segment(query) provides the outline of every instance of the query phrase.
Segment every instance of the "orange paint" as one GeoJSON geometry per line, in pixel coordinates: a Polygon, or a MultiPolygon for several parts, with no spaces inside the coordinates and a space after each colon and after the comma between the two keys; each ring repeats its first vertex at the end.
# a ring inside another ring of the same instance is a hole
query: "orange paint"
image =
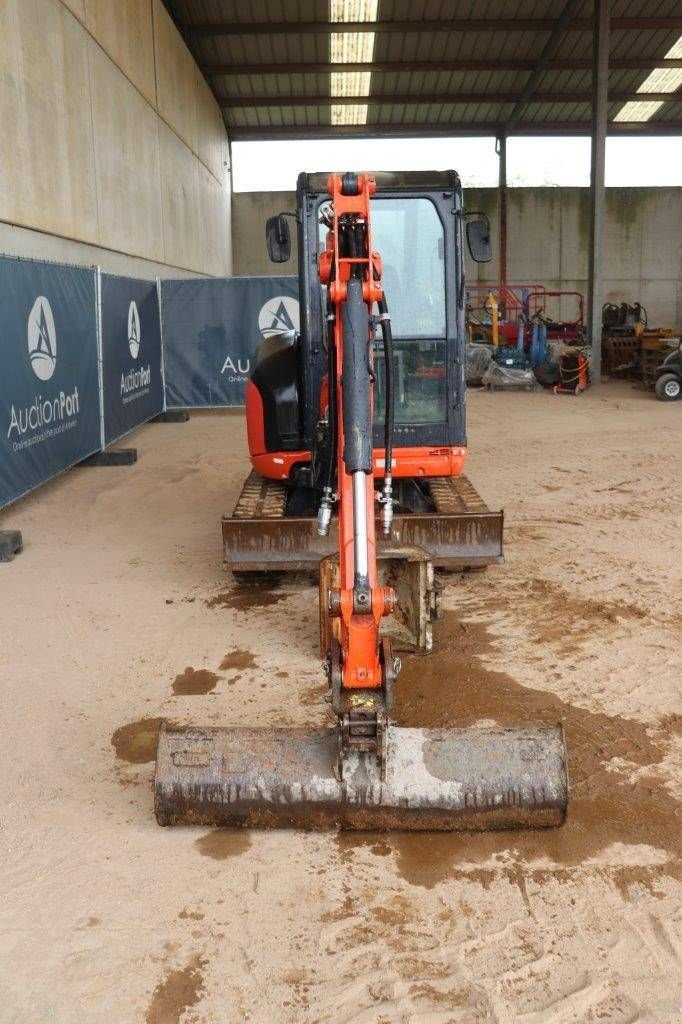
{"type": "MultiPolygon", "coordinates": [[[[342,305],[346,297],[346,285],[354,265],[362,265],[363,295],[369,316],[374,302],[381,300],[380,265],[371,245],[370,198],[376,189],[372,175],[358,175],[359,192],[353,196],[343,196],[341,176],[331,175],[327,186],[332,199],[333,223],[327,237],[326,252],[330,254],[320,265],[321,280],[328,285],[330,299],[335,308],[336,381],[338,418],[337,459],[339,530],[340,600],[342,666],[342,685],[346,688],[380,688],[383,678],[379,655],[379,623],[392,601],[383,588],[377,587],[374,494],[374,474],[368,473],[365,478],[367,517],[368,575],[371,592],[371,610],[367,613],[357,613],[353,607],[354,563],[354,538],[352,476],[345,471],[343,459],[344,440],[342,380],[343,376],[343,354],[342,305]],[[364,255],[352,258],[339,256],[339,220],[341,216],[353,217],[365,226],[364,255]]],[[[368,348],[371,352],[368,320],[368,348]]]]}
{"type": "MultiPolygon", "coordinates": [[[[394,447],[392,474],[394,479],[404,478],[445,477],[458,476],[463,472],[467,456],[467,448],[463,446],[451,447],[394,447]]],[[[256,450],[251,443],[251,434],[249,434],[249,445],[252,464],[259,474],[267,478],[281,480],[289,477],[291,471],[295,465],[308,465],[311,461],[311,455],[309,451],[267,453],[262,449],[256,450]],[[282,475],[284,466],[288,471],[287,476],[282,475]]],[[[373,449],[374,479],[383,479],[385,472],[384,462],[385,454],[383,447],[373,449]]],[[[328,403],[328,393],[325,379],[320,400],[321,414],[325,411],[328,403]]]]}

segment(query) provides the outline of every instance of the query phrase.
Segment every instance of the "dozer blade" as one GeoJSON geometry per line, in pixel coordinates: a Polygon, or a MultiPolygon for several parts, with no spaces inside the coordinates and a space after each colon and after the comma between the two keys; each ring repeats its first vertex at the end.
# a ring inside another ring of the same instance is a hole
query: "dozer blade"
{"type": "Polygon", "coordinates": [[[341,782],[333,771],[339,751],[337,730],[233,728],[176,728],[165,725],[160,729],[155,778],[155,814],[160,825],[192,824],[268,828],[471,831],[560,826],[564,821],[567,802],[567,777],[562,727],[441,729],[389,727],[385,782],[381,781],[376,760],[366,754],[348,754],[341,782]]]}
{"type": "MultiPolygon", "coordinates": [[[[316,569],[321,559],[338,551],[338,519],[333,516],[329,534],[325,537],[318,536],[316,515],[286,515],[286,489],[281,483],[261,478],[253,471],[246,480],[233,514],[222,518],[223,556],[225,568],[238,573],[298,572],[316,569]]],[[[503,562],[503,511],[490,511],[465,475],[453,478],[436,478],[427,481],[437,511],[416,513],[395,512],[391,541],[384,542],[380,525],[377,532],[379,554],[384,546],[404,545],[421,547],[428,552],[435,567],[451,570],[483,567],[503,562]]]]}

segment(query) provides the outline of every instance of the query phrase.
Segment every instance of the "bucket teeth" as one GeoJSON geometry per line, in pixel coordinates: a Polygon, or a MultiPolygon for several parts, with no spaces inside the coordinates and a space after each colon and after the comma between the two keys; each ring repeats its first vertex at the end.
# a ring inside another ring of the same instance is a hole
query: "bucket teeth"
{"type": "Polygon", "coordinates": [[[349,828],[364,830],[477,830],[560,826],[565,818],[568,789],[562,728],[546,727],[429,730],[391,727],[388,731],[385,780],[374,756],[358,751],[347,754],[342,779],[334,771],[338,748],[337,730],[229,729],[178,729],[165,726],[160,730],[155,781],[155,812],[161,825],[190,824],[256,827],[349,828]]]}

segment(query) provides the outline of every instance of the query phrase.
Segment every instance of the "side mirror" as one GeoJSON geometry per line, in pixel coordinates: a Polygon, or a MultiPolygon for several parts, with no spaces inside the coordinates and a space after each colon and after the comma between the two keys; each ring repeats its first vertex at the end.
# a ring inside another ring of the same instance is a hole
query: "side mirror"
{"type": "Polygon", "coordinates": [[[268,254],[271,261],[275,263],[283,263],[289,260],[291,253],[291,243],[289,225],[286,218],[282,213],[267,219],[266,226],[266,242],[268,254]]]}
{"type": "Polygon", "coordinates": [[[477,219],[467,220],[466,229],[467,243],[472,259],[476,262],[489,262],[492,257],[492,247],[490,233],[490,222],[487,214],[475,214],[477,219]]]}

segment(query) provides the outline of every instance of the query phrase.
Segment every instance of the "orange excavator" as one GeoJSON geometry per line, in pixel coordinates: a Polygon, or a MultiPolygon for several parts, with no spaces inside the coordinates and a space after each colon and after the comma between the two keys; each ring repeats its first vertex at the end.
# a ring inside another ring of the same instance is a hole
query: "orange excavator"
{"type": "MultiPolygon", "coordinates": [[[[568,795],[564,744],[561,726],[494,727],[438,729],[398,727],[391,722],[393,688],[401,663],[392,651],[389,622],[399,618],[401,645],[427,652],[432,642],[430,623],[437,611],[437,592],[429,553],[410,543],[377,544],[377,519],[385,539],[394,532],[395,478],[407,479],[420,466],[429,479],[454,455],[449,449],[394,449],[397,364],[388,301],[384,292],[381,255],[372,247],[374,176],[350,173],[329,175],[321,218],[327,237],[316,262],[325,302],[327,371],[320,387],[319,412],[324,428],[316,466],[308,454],[311,489],[318,495],[317,536],[327,537],[336,510],[338,551],[322,558],[320,566],[321,640],[336,724],[333,728],[306,729],[161,726],[155,780],[155,811],[159,824],[203,824],[265,827],[471,830],[559,825],[564,819],[568,795]],[[373,337],[380,329],[383,346],[383,447],[375,447],[373,425],[378,369],[373,337]]],[[[246,403],[253,462],[264,453],[252,449],[264,445],[264,387],[257,374],[268,354],[260,353],[246,403]]],[[[472,255],[485,255],[487,225],[479,218],[476,230],[467,232],[472,255]]],[[[446,195],[450,207],[459,205],[460,271],[461,280],[461,188],[446,195]]],[[[286,240],[280,224],[275,224],[274,250],[286,240]]],[[[295,456],[306,466],[305,452],[295,456]]]]}

